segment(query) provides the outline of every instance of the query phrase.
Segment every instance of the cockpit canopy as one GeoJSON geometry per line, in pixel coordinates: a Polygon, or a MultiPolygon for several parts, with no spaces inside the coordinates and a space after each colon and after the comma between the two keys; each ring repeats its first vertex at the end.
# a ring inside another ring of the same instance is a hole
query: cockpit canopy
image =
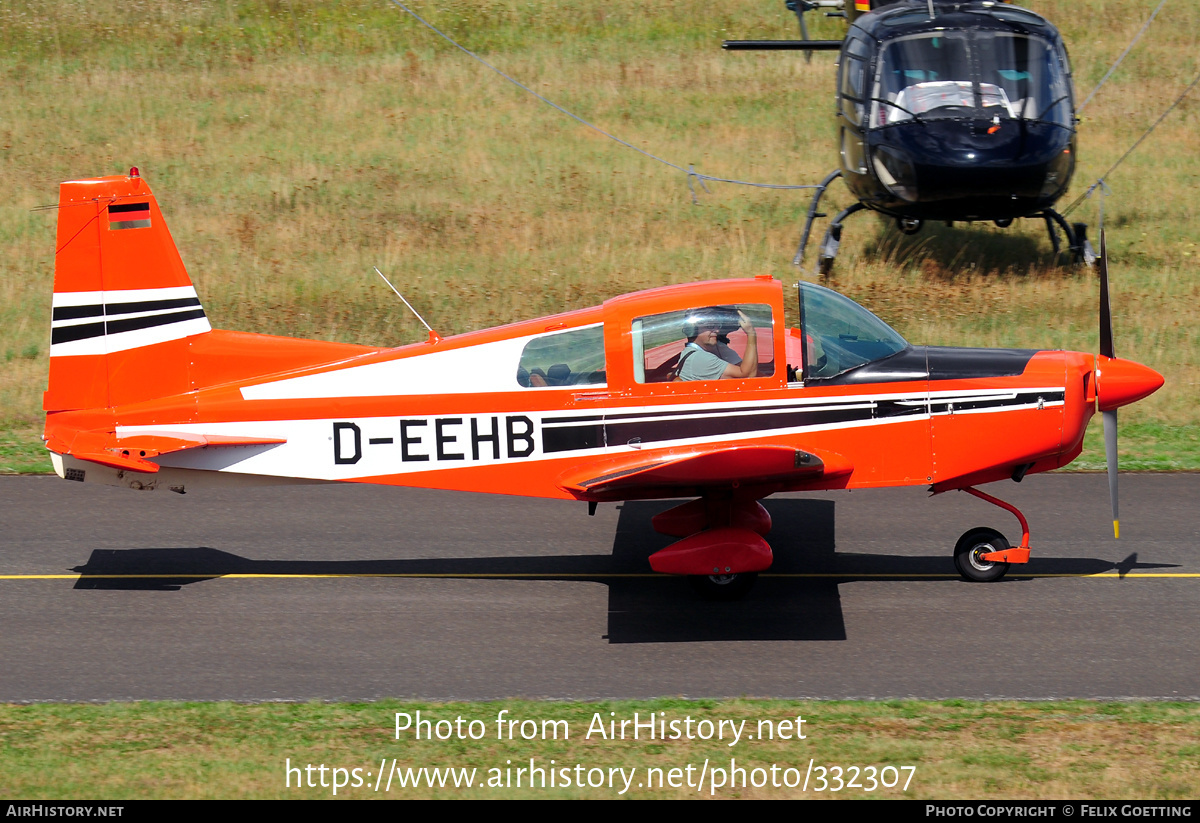
{"type": "Polygon", "coordinates": [[[883,359],[908,349],[910,344],[884,322],[862,306],[836,292],[814,284],[801,282],[800,287],[805,355],[804,376],[806,380],[833,377],[868,363],[883,359]]]}
{"type": "Polygon", "coordinates": [[[1065,56],[1057,44],[1034,35],[982,29],[950,29],[897,36],[883,42],[876,70],[869,127],[876,128],[912,120],[983,117],[989,119],[1047,121],[1070,127],[1072,114],[1065,56]]]}

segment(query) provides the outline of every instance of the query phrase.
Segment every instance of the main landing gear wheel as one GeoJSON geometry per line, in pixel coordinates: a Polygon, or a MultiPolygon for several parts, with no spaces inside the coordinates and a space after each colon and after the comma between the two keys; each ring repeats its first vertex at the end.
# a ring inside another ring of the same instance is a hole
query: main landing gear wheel
{"type": "Polygon", "coordinates": [[[1008,550],[1011,546],[1003,535],[991,528],[977,528],[966,532],[958,541],[955,548],[954,557],[955,566],[962,577],[971,582],[989,582],[998,580],[1004,576],[1009,567],[1009,563],[984,560],[982,556],[992,552],[1008,550]]]}
{"type": "Polygon", "coordinates": [[[705,575],[690,575],[689,580],[696,592],[705,599],[719,601],[731,601],[740,599],[746,595],[753,586],[758,576],[757,572],[705,575]]]}

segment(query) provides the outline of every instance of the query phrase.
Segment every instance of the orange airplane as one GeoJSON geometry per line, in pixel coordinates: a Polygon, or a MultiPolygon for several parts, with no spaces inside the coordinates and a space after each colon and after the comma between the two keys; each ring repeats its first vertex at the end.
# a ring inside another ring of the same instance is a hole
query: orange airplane
{"type": "Polygon", "coordinates": [[[801,329],[784,328],[783,285],[770,276],[665,287],[612,298],[601,306],[481,331],[389,349],[213,330],[146,182],[132,169],[129,175],[66,182],[61,185],[44,439],[61,478],[148,490],[183,491],[208,484],[344,481],[508,494],[598,502],[693,497],[653,518],[656,531],[682,539],[648,558],[657,572],[690,576],[711,597],[738,597],[772,561],[769,515],[758,501],[776,492],[928,485],[934,493],[961,489],[1014,513],[1023,535],[1017,548],[991,528],[967,531],[953,551],[957,569],[968,580],[994,580],[1030,557],[1028,524],[1017,509],[973,487],[1062,467],[1080,454],[1085,427],[1097,406],[1104,412],[1115,525],[1115,409],[1151,394],[1164,383],[1158,372],[1113,355],[1106,277],[1102,266],[1101,353],[912,346],[867,310],[833,291],[806,282],[799,286],[801,329]]]}

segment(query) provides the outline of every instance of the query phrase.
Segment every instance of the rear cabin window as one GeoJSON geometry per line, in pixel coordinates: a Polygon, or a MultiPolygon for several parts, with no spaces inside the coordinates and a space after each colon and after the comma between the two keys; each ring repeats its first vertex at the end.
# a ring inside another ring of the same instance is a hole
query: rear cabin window
{"type": "Polygon", "coordinates": [[[680,382],[728,378],[726,365],[740,366],[747,355],[749,341],[747,333],[740,328],[739,311],[749,319],[755,336],[757,366],[748,377],[766,377],[774,375],[773,320],[770,306],[761,303],[717,306],[705,306],[636,318],[632,325],[635,381],[639,383],[680,382]]]}
{"type": "Polygon", "coordinates": [[[605,384],[606,378],[603,325],[548,334],[530,340],[523,349],[516,376],[519,386],[537,388],[605,384]]]}

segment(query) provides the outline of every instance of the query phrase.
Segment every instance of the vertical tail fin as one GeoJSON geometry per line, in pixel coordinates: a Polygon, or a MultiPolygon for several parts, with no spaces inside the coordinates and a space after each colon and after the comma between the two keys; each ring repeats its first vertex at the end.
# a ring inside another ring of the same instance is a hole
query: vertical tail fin
{"type": "Polygon", "coordinates": [[[44,397],[44,409],[48,412],[119,405],[188,391],[188,338],[212,331],[154,197],[135,168],[127,175],[66,182],[60,188],[52,321],[49,388],[44,397]]]}

